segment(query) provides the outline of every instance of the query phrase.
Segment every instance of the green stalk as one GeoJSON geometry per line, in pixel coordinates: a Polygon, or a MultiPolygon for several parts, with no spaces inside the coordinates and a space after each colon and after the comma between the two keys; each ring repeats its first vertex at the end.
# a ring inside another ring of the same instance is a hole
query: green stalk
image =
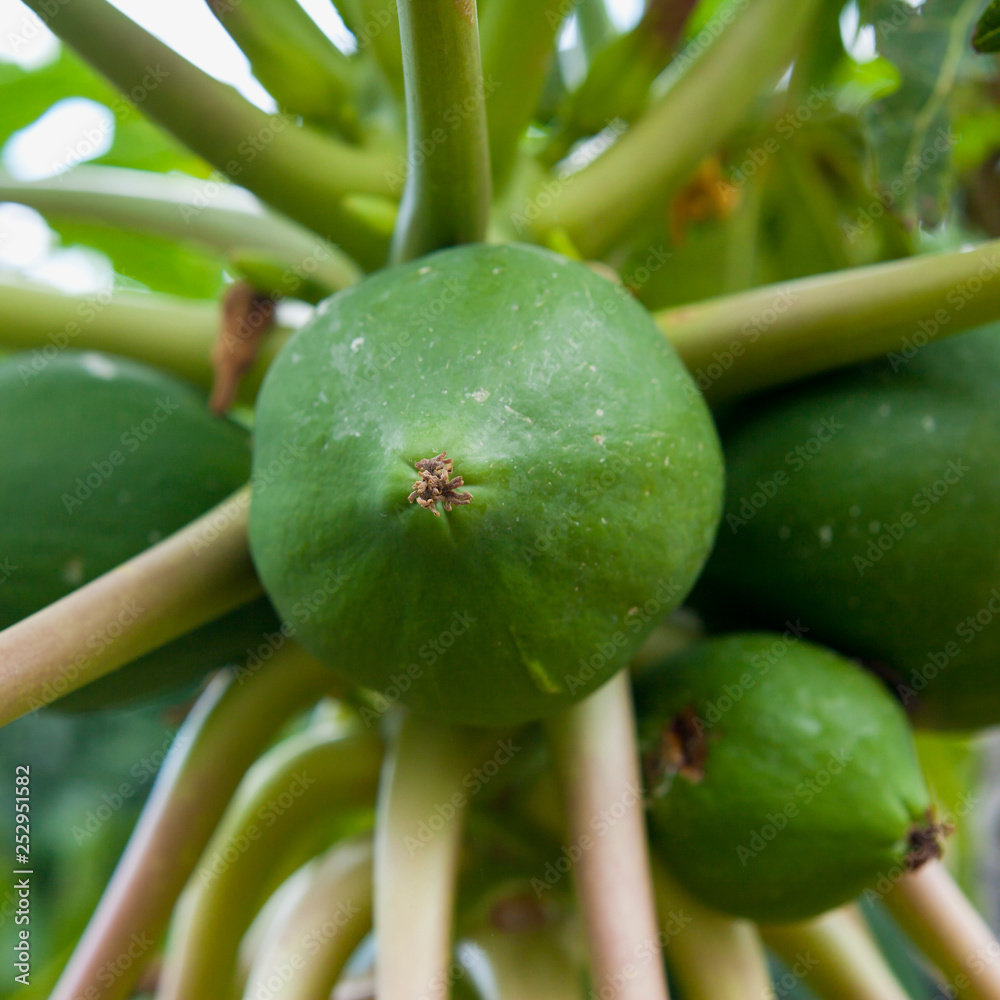
{"type": "Polygon", "coordinates": [[[654,859],[653,874],[657,908],[666,943],[666,954],[671,972],[683,989],[687,1000],[745,1000],[774,996],[764,949],[756,929],[750,922],[731,918],[706,907],[688,893],[658,861],[654,859]]]}
{"type": "Polygon", "coordinates": [[[243,189],[178,175],[167,175],[123,168],[83,166],[50,179],[22,183],[0,172],[0,199],[30,206],[48,218],[72,219],[199,244],[231,257],[249,253],[266,255],[285,267],[285,280],[273,292],[277,295],[294,295],[302,281],[308,277],[335,291],[357,282],[363,276],[359,268],[336,247],[290,220],[268,210],[243,189]]]}
{"type": "Polygon", "coordinates": [[[334,818],[340,808],[361,806],[374,792],[382,750],[377,739],[368,733],[346,737],[334,727],[312,728],[282,742],[258,760],[244,777],[221,822],[200,859],[172,921],[170,941],[161,973],[157,1000],[226,1000],[233,997],[239,942],[263,900],[265,888],[286,861],[288,849],[298,835],[320,820],[334,818]]]}
{"type": "Polygon", "coordinates": [[[1000,1000],[1000,942],[940,861],[930,861],[903,876],[883,898],[883,902],[916,945],[941,972],[951,995],[967,1000],[1000,1000]]]}
{"type": "MultiPolygon", "coordinates": [[[[0,279],[0,349],[31,352],[23,362],[27,370],[40,366],[62,349],[103,351],[137,359],[207,388],[212,385],[213,375],[210,357],[218,332],[220,318],[219,304],[157,294],[121,291],[104,291],[80,295],[68,295],[46,286],[0,279]]],[[[241,385],[240,399],[251,400],[287,331],[268,337],[253,369],[241,385]]]]}
{"type": "Polygon", "coordinates": [[[177,734],[133,832],[97,908],[49,1000],[72,1000],[81,996],[97,1000],[125,1000],[153,952],[152,947],[110,981],[106,971],[133,947],[133,935],[155,943],[163,935],[175,902],[247,768],[287,719],[336,686],[336,676],[298,647],[288,643],[256,671],[236,680],[228,671],[217,676],[201,696],[177,734]]]}
{"type": "Polygon", "coordinates": [[[372,848],[370,837],[338,844],[297,871],[285,885],[296,879],[292,894],[284,893],[280,912],[264,938],[253,962],[243,993],[244,1000],[256,1000],[273,992],[273,982],[282,982],[281,1000],[312,1000],[329,997],[348,959],[371,927],[373,886],[372,881],[372,848]]]}
{"type": "Polygon", "coordinates": [[[568,9],[565,0],[492,0],[483,18],[481,35],[483,40],[482,59],[484,83],[487,96],[487,118],[492,179],[497,191],[504,187],[515,162],[519,143],[535,111],[554,57],[555,38],[568,9]]]}
{"type": "Polygon", "coordinates": [[[661,311],[654,318],[678,351],[698,383],[713,402],[744,395],[830,369],[893,353],[902,365],[925,343],[995,320],[1000,311],[1000,239],[965,250],[926,255],[787,282],[661,311]]]}
{"type": "Polygon", "coordinates": [[[803,973],[808,976],[808,986],[824,1000],[909,1000],[909,996],[888,965],[856,907],[848,906],[830,912],[812,920],[786,925],[761,927],[763,940],[795,971],[796,964],[803,962],[803,956],[809,956],[815,964],[805,966],[803,973]]]}
{"type": "Polygon", "coordinates": [[[451,958],[451,936],[459,854],[465,815],[464,802],[456,806],[454,796],[465,794],[463,783],[471,762],[471,737],[462,730],[406,715],[387,758],[380,783],[375,825],[375,930],[378,943],[374,994],[381,1000],[409,1000],[429,996],[447,996],[451,958]]]}
{"type": "Polygon", "coordinates": [[[740,10],[728,5],[720,9],[709,23],[675,59],[671,86],[623,136],[586,168],[552,182],[521,212],[542,240],[551,229],[563,229],[585,257],[600,257],[614,246],[632,227],[658,209],[684,182],[698,162],[745,121],[748,108],[763,87],[774,82],[791,58],[798,40],[809,25],[819,0],[804,0],[790,5],[786,0],[754,0],[740,10]]]}
{"type": "Polygon", "coordinates": [[[250,558],[246,529],[250,490],[247,486],[185,528],[38,612],[0,632],[0,726],[36,710],[98,678],[258,597],[262,592],[250,558]]]}
{"type": "Polygon", "coordinates": [[[353,101],[354,75],[349,60],[328,38],[295,0],[206,0],[209,8],[247,57],[254,74],[283,108],[352,142],[359,141],[360,133],[357,111],[353,101]]]}
{"type": "Polygon", "coordinates": [[[574,874],[589,943],[592,979],[595,994],[611,990],[618,1000],[666,1000],[667,995],[654,908],[635,727],[628,671],[624,669],[581,703],[549,720],[549,735],[565,806],[569,843],[580,851],[574,874]],[[636,972],[622,983],[622,972],[628,967],[636,972]]]}
{"type": "Polygon", "coordinates": [[[392,259],[400,263],[443,247],[485,239],[491,196],[484,85],[482,76],[475,0],[398,0],[399,20],[403,46],[408,142],[406,179],[392,244],[392,259]]]}
{"type": "Polygon", "coordinates": [[[269,204],[338,245],[368,269],[383,265],[386,248],[384,235],[344,206],[344,198],[352,194],[391,196],[388,178],[393,165],[391,155],[364,151],[295,124],[288,116],[267,114],[249,103],[237,92],[201,71],[103,0],[77,0],[51,8],[50,0],[28,0],[28,4],[50,29],[129,97],[151,118],[228,177],[253,191],[269,204]]]}

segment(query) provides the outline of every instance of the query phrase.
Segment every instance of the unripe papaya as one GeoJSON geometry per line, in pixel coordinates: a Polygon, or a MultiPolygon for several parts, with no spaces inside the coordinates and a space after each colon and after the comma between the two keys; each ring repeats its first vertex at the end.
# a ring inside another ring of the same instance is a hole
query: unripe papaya
{"type": "Polygon", "coordinates": [[[291,338],[272,365],[257,401],[250,545],[264,587],[305,647],[362,686],[436,717],[466,724],[505,724],[543,716],[583,698],[625,663],[656,623],[682,600],[703,564],[718,521],[722,475],[718,444],[707,408],[677,356],[640,305],[589,268],[538,248],[510,245],[456,247],[378,274],[326,301],[316,318],[291,338]]]}
{"type": "Polygon", "coordinates": [[[878,680],[849,661],[791,634],[745,633],[702,641],[642,674],[635,691],[649,806],[651,844],[689,890],[715,909],[763,922],[783,922],[807,918],[848,901],[881,878],[892,879],[939,854],[938,829],[931,821],[931,803],[903,710],[878,680]]]}
{"type": "Polygon", "coordinates": [[[888,678],[917,724],[945,728],[968,728],[1000,723],[997,670],[1000,659],[1000,461],[1000,329],[994,325],[921,347],[923,339],[881,361],[803,383],[745,405],[732,414],[724,436],[728,479],[727,509],[714,554],[706,570],[703,599],[707,609],[736,607],[748,610],[755,624],[773,626],[799,618],[817,639],[872,665],[888,678]]]}
{"type": "MultiPolygon", "coordinates": [[[[249,433],[240,424],[211,414],[199,392],[175,378],[135,362],[105,354],[65,352],[48,360],[36,355],[12,356],[0,366],[0,628],[9,626],[99,576],[195,519],[247,481],[250,470],[249,433]]],[[[58,708],[79,710],[125,704],[182,687],[243,652],[265,628],[279,625],[266,600],[236,611],[55,702],[58,708]]],[[[115,639],[127,616],[141,616],[142,608],[122,608],[123,621],[110,623],[106,634],[92,637],[91,649],[115,639]]],[[[57,686],[44,694],[47,703],[61,695],[57,686]]]]}

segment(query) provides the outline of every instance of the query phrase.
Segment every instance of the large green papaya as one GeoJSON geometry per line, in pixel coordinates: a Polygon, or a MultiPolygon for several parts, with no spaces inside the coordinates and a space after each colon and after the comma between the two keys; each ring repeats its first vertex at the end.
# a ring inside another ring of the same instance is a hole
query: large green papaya
{"type": "Polygon", "coordinates": [[[892,355],[881,361],[805,382],[745,405],[730,415],[724,439],[727,458],[728,494],[724,522],[706,573],[706,608],[745,608],[761,625],[800,619],[812,636],[872,665],[890,680],[917,723],[952,729],[1000,723],[1000,512],[1000,327],[992,326],[892,355]]]}
{"type": "Polygon", "coordinates": [[[640,738],[650,802],[649,817],[652,846],[691,891],[716,909],[763,922],[782,922],[807,918],[848,901],[883,876],[891,879],[939,854],[938,829],[930,820],[931,803],[903,710],[877,679],[850,662],[789,632],[736,634],[700,642],[644,673],[635,686],[640,738]]]}
{"type": "MultiPolygon", "coordinates": [[[[249,433],[239,423],[212,415],[199,392],[175,378],[129,360],[97,353],[65,352],[55,357],[19,355],[0,363],[0,628],[9,626],[109,570],[187,524],[247,481],[250,471],[249,433]]],[[[88,709],[125,704],[179,688],[239,655],[265,630],[279,624],[266,601],[256,601],[55,702],[58,708],[88,709]]],[[[94,636],[94,644],[114,640],[113,629],[105,636],[94,636]]],[[[44,693],[47,701],[61,695],[56,689],[44,693]]]]}
{"type": "Polygon", "coordinates": [[[358,683],[436,717],[469,724],[504,724],[539,717],[570,704],[598,686],[629,658],[656,622],[682,600],[702,566],[716,528],[723,480],[718,444],[708,410],[677,356],[640,305],[589,268],[538,248],[510,245],[453,248],[377,275],[327,300],[314,320],[292,337],[272,365],[258,399],[254,449],[255,485],[250,517],[251,547],[263,584],[282,616],[295,623],[301,644],[358,683]]]}

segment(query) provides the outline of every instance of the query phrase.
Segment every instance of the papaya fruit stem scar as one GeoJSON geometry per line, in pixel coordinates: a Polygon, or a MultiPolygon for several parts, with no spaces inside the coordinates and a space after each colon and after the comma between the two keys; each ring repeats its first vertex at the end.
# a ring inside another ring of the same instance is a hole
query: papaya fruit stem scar
{"type": "Polygon", "coordinates": [[[446,452],[442,452],[432,458],[419,460],[414,465],[419,475],[408,498],[409,503],[416,501],[420,506],[430,510],[436,516],[441,516],[436,507],[437,502],[442,501],[445,511],[451,511],[455,505],[467,505],[473,500],[470,492],[458,492],[458,488],[465,484],[462,476],[452,477],[453,465],[452,460],[446,457],[446,452]]]}

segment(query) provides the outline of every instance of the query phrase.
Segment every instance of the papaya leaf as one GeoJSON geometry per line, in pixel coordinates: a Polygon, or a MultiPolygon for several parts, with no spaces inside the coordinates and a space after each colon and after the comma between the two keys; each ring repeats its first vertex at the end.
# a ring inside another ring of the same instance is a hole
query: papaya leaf
{"type": "Polygon", "coordinates": [[[221,259],[169,239],[154,235],[128,232],[113,226],[52,217],[46,221],[60,236],[64,245],[82,244],[100,251],[109,257],[116,273],[159,292],[202,299],[217,297],[223,286],[223,268],[221,259]]]}
{"type": "MultiPolygon", "coordinates": [[[[70,97],[86,98],[107,106],[114,119],[114,135],[111,149],[95,162],[160,171],[181,170],[206,178],[212,169],[163,130],[142,116],[138,106],[117,92],[68,48],[62,47],[53,62],[32,70],[12,64],[0,63],[0,144],[14,133],[31,125],[56,103],[70,97]]],[[[142,93],[134,95],[141,102],[142,93]]]]}
{"type": "Polygon", "coordinates": [[[877,180],[889,207],[908,224],[938,225],[947,209],[952,182],[952,152],[960,138],[951,127],[949,99],[960,74],[968,40],[981,0],[936,0],[917,9],[902,0],[871,0],[862,7],[862,15],[874,27],[878,52],[899,69],[901,84],[895,92],[869,106],[865,117],[877,165],[877,180]]]}

